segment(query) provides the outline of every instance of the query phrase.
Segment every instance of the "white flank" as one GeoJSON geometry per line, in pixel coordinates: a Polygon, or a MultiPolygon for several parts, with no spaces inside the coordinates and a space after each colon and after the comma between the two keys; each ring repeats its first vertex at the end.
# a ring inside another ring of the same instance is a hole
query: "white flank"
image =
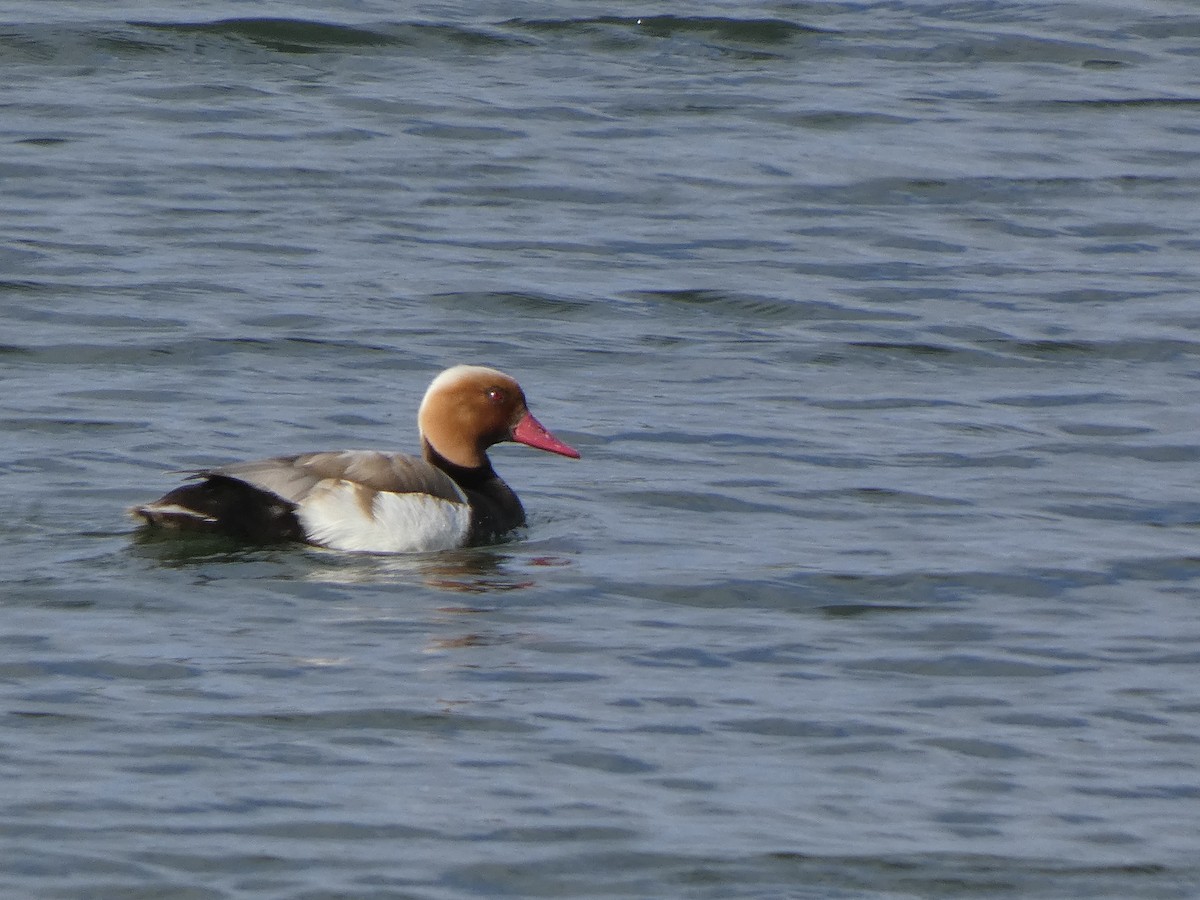
{"type": "Polygon", "coordinates": [[[467,502],[452,502],[426,494],[375,492],[351,481],[330,479],[315,486],[295,510],[310,542],[336,550],[387,553],[416,552],[444,550],[463,546],[469,534],[471,512],[467,502]]]}

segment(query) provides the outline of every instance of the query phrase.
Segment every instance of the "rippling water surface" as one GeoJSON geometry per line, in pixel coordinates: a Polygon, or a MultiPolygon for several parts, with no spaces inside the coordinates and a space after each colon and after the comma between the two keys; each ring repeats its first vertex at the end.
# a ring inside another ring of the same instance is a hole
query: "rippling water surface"
{"type": "Polygon", "coordinates": [[[0,624],[0,884],[10,897],[1194,897],[1200,890],[1200,528],[1200,264],[1200,14],[1183,2],[572,4],[46,3],[17,0],[0,22],[0,304],[0,487],[3,493],[0,624]],[[141,540],[122,512],[201,465],[294,450],[415,446],[415,405],[434,372],[470,360],[517,374],[539,418],[585,454],[578,462],[502,446],[493,458],[530,510],[529,528],[499,547],[405,559],[141,540]]]}

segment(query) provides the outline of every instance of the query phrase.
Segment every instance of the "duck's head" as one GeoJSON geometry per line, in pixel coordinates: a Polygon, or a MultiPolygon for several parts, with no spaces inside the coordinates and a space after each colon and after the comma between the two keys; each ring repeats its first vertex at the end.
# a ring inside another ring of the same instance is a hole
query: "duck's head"
{"type": "Polygon", "coordinates": [[[418,412],[418,423],[423,442],[452,464],[469,468],[487,465],[486,449],[501,441],[512,441],[573,458],[580,458],[579,452],[558,439],[540,424],[529,411],[523,391],[515,379],[497,370],[481,366],[459,365],[444,371],[435,378],[427,390],[418,412]]]}

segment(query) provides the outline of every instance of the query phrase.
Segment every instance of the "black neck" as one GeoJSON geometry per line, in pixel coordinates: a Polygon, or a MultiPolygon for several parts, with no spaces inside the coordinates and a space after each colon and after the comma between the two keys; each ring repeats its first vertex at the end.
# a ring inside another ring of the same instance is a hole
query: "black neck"
{"type": "Polygon", "coordinates": [[[475,467],[467,467],[458,465],[449,461],[439,453],[426,440],[424,448],[424,454],[427,461],[446,473],[459,485],[464,488],[476,490],[482,489],[486,483],[497,477],[486,454],[483,465],[475,467]]]}

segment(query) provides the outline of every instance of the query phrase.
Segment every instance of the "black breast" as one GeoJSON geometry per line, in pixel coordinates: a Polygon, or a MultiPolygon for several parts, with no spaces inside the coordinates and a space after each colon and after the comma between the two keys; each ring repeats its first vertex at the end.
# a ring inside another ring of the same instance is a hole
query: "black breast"
{"type": "Polygon", "coordinates": [[[491,542],[513,529],[525,524],[525,514],[521,503],[514,491],[497,475],[489,462],[480,467],[468,468],[451,463],[431,448],[427,447],[426,454],[429,461],[450,476],[466,495],[471,507],[471,526],[468,541],[471,545],[491,542]]]}

